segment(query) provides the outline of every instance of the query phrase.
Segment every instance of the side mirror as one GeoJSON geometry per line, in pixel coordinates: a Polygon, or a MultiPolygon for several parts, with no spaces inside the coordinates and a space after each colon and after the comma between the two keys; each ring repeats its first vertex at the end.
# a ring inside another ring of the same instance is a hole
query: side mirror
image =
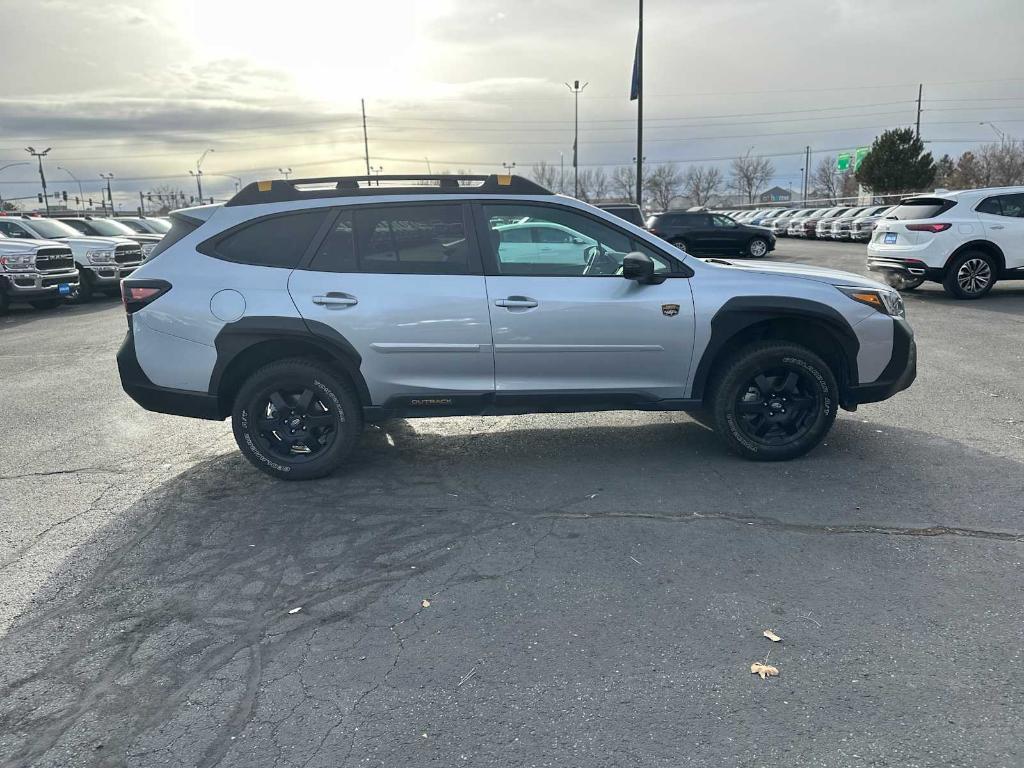
{"type": "Polygon", "coordinates": [[[642,283],[650,283],[654,281],[654,274],[655,270],[653,261],[647,254],[635,251],[626,254],[623,259],[622,264],[622,275],[625,279],[632,280],[642,283]]]}

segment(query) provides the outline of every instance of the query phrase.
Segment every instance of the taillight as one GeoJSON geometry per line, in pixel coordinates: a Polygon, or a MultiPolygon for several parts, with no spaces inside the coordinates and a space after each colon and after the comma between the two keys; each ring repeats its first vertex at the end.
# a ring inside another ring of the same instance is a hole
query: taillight
{"type": "Polygon", "coordinates": [[[935,233],[946,231],[951,228],[952,224],[948,222],[942,222],[940,223],[911,224],[906,225],[906,228],[911,231],[925,231],[935,233]]]}
{"type": "Polygon", "coordinates": [[[131,314],[141,309],[151,303],[171,289],[171,284],[162,280],[139,280],[123,279],[121,283],[122,302],[127,313],[131,314]]]}

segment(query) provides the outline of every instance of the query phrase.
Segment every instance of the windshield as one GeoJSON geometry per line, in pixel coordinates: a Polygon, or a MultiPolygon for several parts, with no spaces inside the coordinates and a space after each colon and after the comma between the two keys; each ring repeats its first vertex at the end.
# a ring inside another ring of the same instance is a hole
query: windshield
{"type": "Polygon", "coordinates": [[[127,227],[136,233],[144,233],[147,231],[141,223],[135,221],[127,220],[122,220],[120,223],[127,227]]]}
{"type": "Polygon", "coordinates": [[[23,222],[25,226],[29,228],[40,237],[44,239],[50,239],[80,236],[81,233],[63,222],[51,219],[31,219],[23,222]]]}
{"type": "Polygon", "coordinates": [[[93,229],[101,235],[106,236],[130,236],[135,234],[131,228],[120,222],[109,220],[102,220],[96,219],[89,222],[93,229]]]}
{"type": "Polygon", "coordinates": [[[148,219],[146,220],[153,229],[160,233],[166,233],[170,231],[171,225],[169,222],[159,219],[148,219]]]}

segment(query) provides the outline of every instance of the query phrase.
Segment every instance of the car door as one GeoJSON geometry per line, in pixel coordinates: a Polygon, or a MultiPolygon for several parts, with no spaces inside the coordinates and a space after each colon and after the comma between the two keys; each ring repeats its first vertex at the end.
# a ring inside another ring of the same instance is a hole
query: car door
{"type": "Polygon", "coordinates": [[[1017,193],[992,196],[985,199],[976,208],[977,215],[985,229],[986,236],[1002,250],[1007,269],[1017,269],[1024,268],[1024,194],[1017,193]]]}
{"type": "Polygon", "coordinates": [[[715,214],[704,217],[709,219],[710,231],[708,238],[712,252],[716,254],[734,254],[743,250],[746,244],[746,240],[750,235],[741,228],[735,221],[721,214],[715,214]]]}
{"type": "Polygon", "coordinates": [[[298,310],[314,332],[327,336],[341,335],[361,357],[360,367],[374,404],[408,408],[419,405],[457,406],[456,399],[490,396],[494,387],[494,363],[485,284],[475,234],[467,220],[468,210],[462,202],[428,202],[354,206],[339,210],[326,235],[289,277],[289,291],[298,310]]]}
{"type": "Polygon", "coordinates": [[[682,397],[691,360],[694,325],[691,285],[674,259],[638,242],[617,227],[596,216],[567,206],[535,203],[487,202],[476,207],[482,242],[494,348],[495,384],[498,401],[523,396],[580,398],[586,396],[650,400],[682,397]],[[537,260],[527,263],[507,259],[499,238],[485,236],[495,223],[513,214],[558,224],[579,236],[574,262],[537,260]],[[658,285],[644,285],[617,275],[624,253],[642,248],[656,261],[658,274],[667,278],[658,285]]]}
{"type": "Polygon", "coordinates": [[[689,251],[695,255],[716,254],[714,234],[709,215],[701,213],[684,213],[682,214],[675,214],[674,229],[678,231],[684,240],[689,251]]]}

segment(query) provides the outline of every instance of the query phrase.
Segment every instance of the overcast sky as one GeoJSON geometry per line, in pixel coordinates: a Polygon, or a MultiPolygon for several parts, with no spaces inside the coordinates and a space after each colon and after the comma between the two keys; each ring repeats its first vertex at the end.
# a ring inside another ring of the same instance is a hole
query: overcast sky
{"type": "MultiPolygon", "coordinates": [[[[366,99],[371,164],[387,173],[468,169],[486,173],[514,161],[521,172],[540,161],[572,163],[572,97],[563,82],[578,79],[590,83],[580,97],[580,165],[627,165],[635,155],[635,103],[628,100],[636,27],[636,0],[390,0],[190,1],[182,0],[0,0],[4,72],[0,84],[0,166],[29,159],[22,147],[53,148],[45,163],[50,187],[77,191],[64,166],[95,196],[101,172],[115,173],[115,198],[132,208],[138,191],[166,183],[193,191],[189,171],[206,148],[204,193],[225,196],[234,189],[233,174],[245,182],[275,176],[279,166],[294,168],[296,177],[364,172],[360,99],[366,99]]],[[[923,135],[937,156],[997,138],[987,120],[1010,135],[1024,135],[1024,3],[1019,0],[647,0],[645,26],[645,155],[649,162],[718,163],[747,151],[772,156],[779,186],[798,188],[805,144],[819,157],[863,145],[888,126],[914,125],[918,82],[924,83],[923,135]]],[[[6,199],[38,192],[36,169],[21,165],[0,171],[0,192],[6,199]]]]}

